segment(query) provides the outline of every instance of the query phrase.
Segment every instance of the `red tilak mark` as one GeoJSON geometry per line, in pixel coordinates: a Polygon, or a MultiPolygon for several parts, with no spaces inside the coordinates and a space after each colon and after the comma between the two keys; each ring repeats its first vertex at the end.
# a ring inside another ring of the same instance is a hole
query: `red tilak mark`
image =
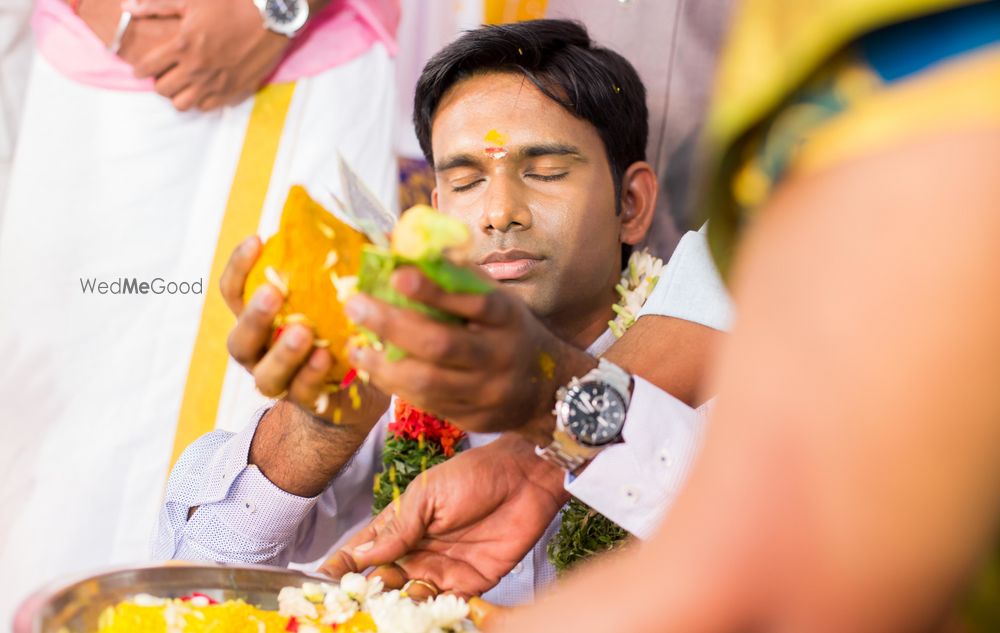
{"type": "Polygon", "coordinates": [[[502,146],[492,146],[484,149],[484,153],[489,157],[493,159],[501,159],[505,158],[508,152],[506,148],[502,146]]]}
{"type": "Polygon", "coordinates": [[[289,621],[287,625],[285,630],[294,633],[298,631],[299,627],[296,617],[292,616],[289,621]]]}

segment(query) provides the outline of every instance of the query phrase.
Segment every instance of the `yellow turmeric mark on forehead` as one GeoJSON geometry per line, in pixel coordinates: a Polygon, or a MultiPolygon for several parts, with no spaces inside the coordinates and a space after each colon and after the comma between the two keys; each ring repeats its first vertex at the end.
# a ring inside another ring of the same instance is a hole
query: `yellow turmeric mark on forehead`
{"type": "Polygon", "coordinates": [[[508,141],[508,137],[495,129],[491,129],[484,137],[485,142],[493,145],[502,146],[506,145],[508,141]]]}
{"type": "Polygon", "coordinates": [[[484,148],[484,152],[490,159],[499,160],[504,158],[508,155],[508,151],[505,146],[508,140],[507,136],[499,132],[495,129],[492,129],[485,135],[484,140],[488,145],[484,148]]]}

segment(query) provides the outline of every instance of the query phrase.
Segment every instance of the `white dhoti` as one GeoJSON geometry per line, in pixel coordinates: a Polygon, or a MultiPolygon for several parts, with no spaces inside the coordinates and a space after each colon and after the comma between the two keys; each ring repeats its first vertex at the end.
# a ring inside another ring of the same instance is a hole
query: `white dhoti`
{"type": "Polygon", "coordinates": [[[263,402],[245,371],[227,358],[225,336],[233,322],[218,293],[218,277],[232,249],[247,235],[275,232],[288,187],[301,182],[318,198],[339,188],[336,155],[341,152],[389,209],[395,207],[397,177],[392,148],[396,104],[392,60],[379,44],[362,56],[315,77],[268,88],[241,105],[210,113],[178,113],[160,95],[103,90],[71,82],[40,58],[33,66],[0,240],[0,504],[0,622],[10,622],[15,604],[36,586],[64,575],[145,559],[171,460],[194,438],[214,428],[239,429],[263,402]],[[154,282],[148,294],[100,294],[97,284],[121,279],[154,282]],[[204,294],[182,291],[199,280],[204,294]]]}

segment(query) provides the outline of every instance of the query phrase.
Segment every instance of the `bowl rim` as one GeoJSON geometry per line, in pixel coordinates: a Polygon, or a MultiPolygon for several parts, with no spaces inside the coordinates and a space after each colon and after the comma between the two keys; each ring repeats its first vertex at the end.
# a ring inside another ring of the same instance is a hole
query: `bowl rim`
{"type": "Polygon", "coordinates": [[[22,600],[15,610],[12,625],[12,633],[32,633],[37,630],[37,619],[44,606],[61,594],[84,582],[126,573],[132,573],[152,570],[173,569],[195,570],[199,569],[222,570],[244,570],[261,572],[286,574],[301,577],[303,582],[314,581],[334,584],[338,581],[327,576],[316,573],[282,567],[252,564],[237,564],[215,563],[200,561],[164,561],[131,565],[120,565],[96,570],[50,581],[32,592],[22,600]]]}

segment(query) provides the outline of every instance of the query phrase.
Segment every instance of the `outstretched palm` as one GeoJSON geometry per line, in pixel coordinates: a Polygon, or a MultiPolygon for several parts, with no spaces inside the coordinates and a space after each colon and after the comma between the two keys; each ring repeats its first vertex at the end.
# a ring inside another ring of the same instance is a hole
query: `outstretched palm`
{"type": "Polygon", "coordinates": [[[431,469],[412,482],[396,504],[391,504],[323,565],[322,570],[334,577],[371,566],[395,562],[408,577],[430,580],[441,589],[464,595],[479,594],[495,586],[531,549],[568,497],[562,489],[562,471],[538,458],[529,443],[516,436],[504,435],[490,445],[465,451],[449,461],[431,469]]]}

